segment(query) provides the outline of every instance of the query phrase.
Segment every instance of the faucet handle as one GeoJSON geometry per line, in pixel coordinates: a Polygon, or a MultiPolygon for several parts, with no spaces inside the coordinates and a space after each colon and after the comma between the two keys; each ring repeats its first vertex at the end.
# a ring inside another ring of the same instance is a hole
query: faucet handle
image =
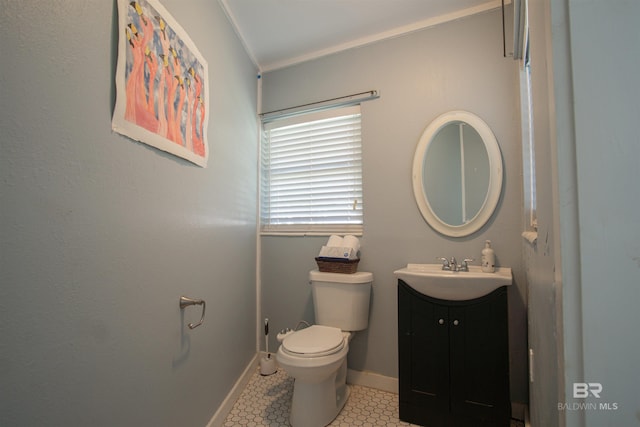
{"type": "Polygon", "coordinates": [[[442,262],[442,270],[451,270],[451,265],[448,259],[444,257],[436,257],[436,261],[437,260],[442,262]]]}
{"type": "Polygon", "coordinates": [[[475,261],[475,259],[473,258],[465,258],[462,263],[461,268],[464,271],[469,271],[468,266],[469,263],[475,261]]]}

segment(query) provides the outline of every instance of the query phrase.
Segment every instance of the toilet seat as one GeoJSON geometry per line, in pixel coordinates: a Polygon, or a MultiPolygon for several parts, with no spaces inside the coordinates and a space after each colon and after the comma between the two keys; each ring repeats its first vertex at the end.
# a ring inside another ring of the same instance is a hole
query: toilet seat
{"type": "Polygon", "coordinates": [[[314,325],[291,334],[284,339],[281,347],[284,352],[290,355],[300,357],[318,357],[330,355],[338,352],[344,348],[345,344],[345,336],[339,328],[319,325],[314,325]]]}

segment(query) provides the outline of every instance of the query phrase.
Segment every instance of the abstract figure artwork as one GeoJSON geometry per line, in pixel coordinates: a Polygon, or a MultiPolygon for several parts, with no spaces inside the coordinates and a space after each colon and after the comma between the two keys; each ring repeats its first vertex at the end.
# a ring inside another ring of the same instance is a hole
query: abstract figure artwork
{"type": "Polygon", "coordinates": [[[118,59],[116,74],[117,97],[112,123],[113,130],[119,133],[190,161],[202,167],[206,167],[208,156],[207,129],[208,117],[208,65],[184,30],[157,0],[117,0],[119,28],[118,59]]]}

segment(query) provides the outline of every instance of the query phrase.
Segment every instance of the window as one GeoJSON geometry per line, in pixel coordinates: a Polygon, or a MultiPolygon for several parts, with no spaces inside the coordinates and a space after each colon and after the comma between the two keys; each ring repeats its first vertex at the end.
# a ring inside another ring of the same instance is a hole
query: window
{"type": "Polygon", "coordinates": [[[325,234],[340,233],[361,234],[363,222],[361,124],[360,105],[327,110],[265,123],[262,137],[261,210],[261,230],[263,234],[325,234]]]}
{"type": "Polygon", "coordinates": [[[533,122],[533,105],[530,56],[529,50],[530,46],[528,34],[528,17],[526,17],[525,37],[521,70],[520,75],[521,98],[522,142],[524,198],[524,209],[527,223],[526,225],[528,230],[537,230],[536,202],[536,186],[535,153],[533,122]]]}

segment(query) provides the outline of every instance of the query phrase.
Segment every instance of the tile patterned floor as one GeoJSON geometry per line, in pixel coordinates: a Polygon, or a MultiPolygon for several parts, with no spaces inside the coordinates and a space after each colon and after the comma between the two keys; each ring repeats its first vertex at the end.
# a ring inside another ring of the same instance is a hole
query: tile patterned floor
{"type": "MultiPolygon", "coordinates": [[[[258,368],[225,420],[223,426],[228,427],[246,426],[251,427],[261,426],[278,427],[289,427],[288,419],[293,388],[293,378],[289,377],[281,368],[276,374],[268,376],[261,376],[258,368]]],[[[374,389],[355,385],[351,385],[351,394],[340,414],[329,426],[344,427],[361,426],[365,427],[382,426],[409,426],[413,425],[398,420],[398,408],[397,395],[374,389]]]]}
{"type": "MultiPolygon", "coordinates": [[[[243,391],[225,420],[223,427],[255,427],[259,426],[278,427],[289,427],[288,419],[294,379],[290,377],[280,368],[277,373],[269,376],[261,376],[257,368],[254,374],[243,391]]],[[[357,385],[351,385],[351,394],[342,411],[329,426],[337,427],[414,426],[398,419],[398,400],[396,394],[357,385]]],[[[512,422],[512,427],[522,426],[523,424],[512,422]]]]}

